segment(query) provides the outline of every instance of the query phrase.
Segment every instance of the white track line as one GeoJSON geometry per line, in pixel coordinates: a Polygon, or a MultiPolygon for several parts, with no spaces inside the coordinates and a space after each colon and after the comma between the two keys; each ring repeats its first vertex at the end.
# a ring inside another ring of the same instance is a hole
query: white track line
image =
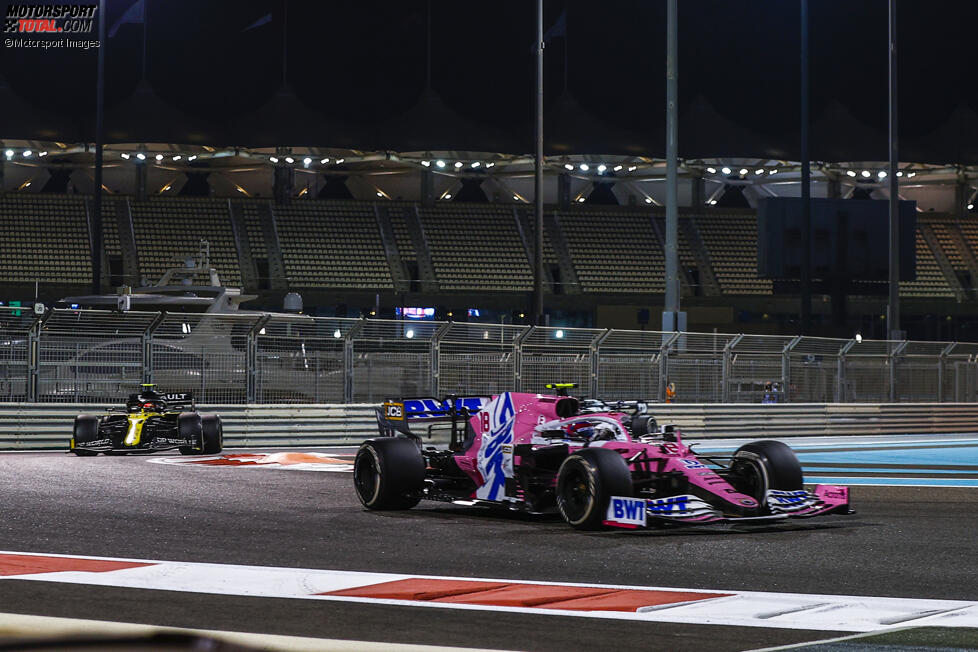
{"type": "Polygon", "coordinates": [[[835,631],[866,632],[901,626],[926,624],[953,627],[978,627],[978,601],[968,601],[833,595],[818,595],[711,589],[684,589],[640,586],[606,585],[483,578],[468,578],[310,569],[302,569],[55,555],[36,553],[0,552],[0,570],[5,555],[47,556],[62,559],[93,559],[146,563],[146,566],[99,572],[81,571],[60,571],[6,576],[0,579],[13,579],[228,595],[354,602],[448,609],[467,609],[624,620],[835,631]],[[355,597],[314,594],[369,586],[391,581],[414,580],[469,580],[562,587],[589,587],[651,591],[723,593],[727,596],[639,609],[635,612],[615,611],[578,611],[555,609],[355,597]]]}

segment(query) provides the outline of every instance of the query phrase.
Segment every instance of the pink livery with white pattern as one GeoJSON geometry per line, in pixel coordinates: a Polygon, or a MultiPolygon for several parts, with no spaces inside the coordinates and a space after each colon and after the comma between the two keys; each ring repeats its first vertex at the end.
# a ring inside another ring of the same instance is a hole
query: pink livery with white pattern
{"type": "Polygon", "coordinates": [[[820,485],[806,491],[800,465],[792,450],[782,442],[761,439],[743,445],[728,457],[698,455],[684,443],[679,429],[669,425],[659,427],[645,403],[638,401],[605,402],[564,396],[567,386],[555,386],[557,395],[505,392],[490,398],[451,396],[440,400],[427,398],[389,401],[376,411],[381,436],[362,443],[355,462],[354,483],[361,502],[369,509],[407,509],[424,499],[467,505],[492,505],[537,513],[557,511],[571,525],[579,529],[636,528],[667,522],[697,524],[721,522],[762,523],[786,519],[851,513],[847,487],[820,485]]]}

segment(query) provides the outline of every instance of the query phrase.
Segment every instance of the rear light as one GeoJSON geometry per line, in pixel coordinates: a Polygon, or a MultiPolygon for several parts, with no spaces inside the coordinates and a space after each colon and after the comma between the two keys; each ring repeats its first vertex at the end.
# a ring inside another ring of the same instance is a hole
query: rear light
{"type": "Polygon", "coordinates": [[[143,404],[143,408],[151,408],[153,407],[153,403],[150,403],[148,402],[143,404]]]}

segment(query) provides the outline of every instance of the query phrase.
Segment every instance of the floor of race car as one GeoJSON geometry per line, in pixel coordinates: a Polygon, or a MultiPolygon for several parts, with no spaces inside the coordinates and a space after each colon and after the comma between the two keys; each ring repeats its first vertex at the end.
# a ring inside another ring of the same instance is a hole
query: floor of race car
{"type": "MultiPolygon", "coordinates": [[[[180,464],[195,458],[168,455],[84,458],[58,453],[0,454],[0,632],[9,636],[15,614],[298,637],[279,649],[354,649],[338,640],[502,649],[563,650],[625,649],[744,650],[806,643],[918,624],[941,625],[928,640],[941,641],[948,630],[964,640],[978,615],[978,571],[973,563],[978,494],[970,486],[853,486],[854,517],[835,516],[754,528],[729,525],[627,532],[580,533],[555,518],[503,514],[482,509],[425,503],[406,513],[363,512],[352,490],[348,449],[304,449],[300,451],[228,451],[227,463],[180,464]],[[643,613],[572,611],[573,600],[609,598],[664,603],[643,613]],[[472,592],[456,588],[474,580],[490,584],[472,592]],[[851,627],[834,629],[832,622],[848,622],[851,627]]],[[[949,475],[959,480],[975,473],[974,438],[942,438],[941,442],[919,438],[826,441],[806,440],[798,455],[827,477],[918,478],[920,485],[949,475]]],[[[819,649],[860,649],[857,638],[819,649]]],[[[701,450],[735,447],[736,442],[703,442],[701,450]]],[[[27,618],[21,632],[50,630],[27,618]]]]}

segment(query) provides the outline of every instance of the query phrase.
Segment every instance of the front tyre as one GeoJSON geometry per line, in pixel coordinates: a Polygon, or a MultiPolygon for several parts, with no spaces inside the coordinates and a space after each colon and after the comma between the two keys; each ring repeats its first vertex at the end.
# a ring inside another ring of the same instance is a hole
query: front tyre
{"type": "Polygon", "coordinates": [[[583,530],[602,529],[611,496],[632,496],[633,488],[630,470],[624,459],[616,451],[600,448],[584,448],[568,456],[561,465],[557,477],[556,497],[558,509],[565,521],[575,528],[583,530]]]}
{"type": "Polygon", "coordinates": [[[223,446],[223,427],[221,419],[218,415],[202,415],[201,420],[203,450],[203,454],[210,455],[221,453],[223,446]]]}
{"type": "Polygon", "coordinates": [[[97,456],[97,451],[83,449],[76,447],[97,440],[98,439],[99,427],[99,420],[97,416],[91,415],[78,415],[75,420],[74,424],[73,435],[70,450],[77,456],[97,456]]]}
{"type": "Polygon", "coordinates": [[[368,440],[361,445],[354,462],[354,482],[357,495],[364,507],[370,510],[388,510],[409,509],[415,506],[420,500],[425,477],[425,461],[417,445],[413,440],[401,437],[384,437],[368,440]]]}
{"type": "Polygon", "coordinates": [[[783,490],[798,490],[803,488],[803,475],[801,466],[793,450],[783,442],[772,440],[760,440],[743,445],[734,453],[732,469],[738,489],[756,499],[763,505],[768,489],[783,490]]]}
{"type": "Polygon", "coordinates": [[[202,419],[199,414],[192,412],[184,412],[179,414],[177,420],[178,430],[178,434],[181,439],[193,441],[195,445],[183,446],[179,447],[179,452],[184,455],[188,455],[201,454],[204,448],[202,419]]]}

